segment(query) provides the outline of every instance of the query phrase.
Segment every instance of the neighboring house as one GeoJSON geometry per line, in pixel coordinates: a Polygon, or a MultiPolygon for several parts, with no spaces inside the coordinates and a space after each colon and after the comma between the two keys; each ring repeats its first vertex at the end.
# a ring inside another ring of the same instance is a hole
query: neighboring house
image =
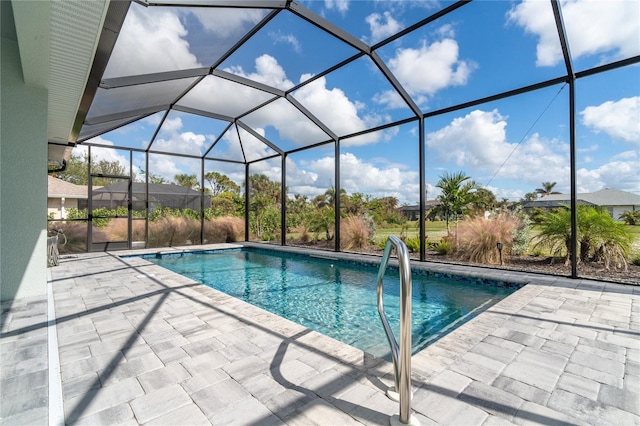
{"type": "Polygon", "coordinates": [[[48,190],[47,213],[55,219],[62,219],[66,218],[66,210],[70,208],[80,208],[86,208],[88,190],[86,186],[73,184],[48,175],[48,190]]]}
{"type": "MultiPolygon", "coordinates": [[[[404,214],[407,219],[411,221],[419,220],[420,210],[420,204],[416,205],[401,206],[400,211],[404,214]]],[[[427,212],[440,203],[438,200],[430,200],[425,202],[425,211],[427,212]]]]}
{"type": "MultiPolygon", "coordinates": [[[[583,193],[577,194],[576,203],[590,205],[606,208],[610,215],[616,220],[620,220],[620,215],[626,211],[640,211],[640,195],[635,194],[611,188],[607,188],[591,193],[583,193]]],[[[550,194],[533,201],[528,201],[523,204],[526,211],[538,207],[550,209],[570,204],[570,196],[565,194],[550,194]]]]}

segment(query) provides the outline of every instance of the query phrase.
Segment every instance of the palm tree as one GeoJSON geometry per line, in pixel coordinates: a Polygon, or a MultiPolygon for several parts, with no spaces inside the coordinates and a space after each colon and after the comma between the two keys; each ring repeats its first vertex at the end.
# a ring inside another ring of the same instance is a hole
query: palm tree
{"type": "MultiPolygon", "coordinates": [[[[335,223],[335,203],[336,191],[333,185],[322,194],[320,194],[312,199],[311,202],[315,208],[312,213],[310,219],[310,228],[315,232],[325,231],[326,240],[328,241],[334,239],[330,232],[334,229],[335,223]]],[[[346,195],[346,190],[340,189],[341,201],[346,195]]]]}
{"type": "MultiPolygon", "coordinates": [[[[580,261],[603,261],[607,270],[612,263],[616,266],[620,265],[627,269],[626,257],[630,254],[632,238],[622,223],[616,221],[604,210],[591,206],[577,205],[577,228],[578,252],[576,257],[580,261]]],[[[571,210],[565,207],[554,209],[546,214],[539,225],[540,230],[536,238],[536,246],[543,245],[549,248],[554,256],[566,253],[565,264],[568,264],[572,257],[571,248],[571,210]]]]}
{"type": "Polygon", "coordinates": [[[560,192],[554,191],[553,190],[556,184],[555,180],[554,182],[543,182],[541,183],[542,187],[540,188],[536,188],[534,191],[542,196],[546,196],[552,194],[560,194],[560,192]]]}
{"type": "Polygon", "coordinates": [[[471,178],[461,171],[455,173],[451,173],[446,172],[441,176],[439,181],[436,186],[441,189],[442,193],[436,199],[441,203],[435,208],[444,215],[446,221],[447,233],[449,236],[450,232],[449,222],[452,217],[457,220],[460,215],[464,215],[468,209],[467,206],[472,201],[474,194],[474,190],[478,189],[477,185],[474,181],[470,181],[471,178]]]}

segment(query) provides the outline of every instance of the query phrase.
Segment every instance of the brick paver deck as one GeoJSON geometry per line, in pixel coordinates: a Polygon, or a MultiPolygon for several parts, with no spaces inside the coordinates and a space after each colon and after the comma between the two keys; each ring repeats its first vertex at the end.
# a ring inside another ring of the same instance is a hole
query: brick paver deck
{"type": "MultiPolygon", "coordinates": [[[[51,269],[56,321],[64,419],[67,424],[246,425],[297,425],[388,424],[390,416],[398,413],[398,404],[387,399],[383,391],[393,382],[391,364],[363,352],[137,258],[119,258],[109,253],[72,256],[51,269]]],[[[422,425],[583,424],[640,425],[640,287],[592,281],[474,269],[448,265],[431,265],[445,270],[497,275],[502,279],[526,280],[529,284],[413,357],[413,410],[422,425]]],[[[2,321],[0,389],[0,424],[48,424],[49,412],[47,338],[47,298],[21,299],[2,305],[2,321]]]]}

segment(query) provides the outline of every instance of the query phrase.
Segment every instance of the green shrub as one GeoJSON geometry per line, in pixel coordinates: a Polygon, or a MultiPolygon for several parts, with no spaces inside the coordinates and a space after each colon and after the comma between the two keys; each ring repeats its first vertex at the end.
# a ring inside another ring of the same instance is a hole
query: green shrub
{"type": "Polygon", "coordinates": [[[434,246],[434,250],[439,254],[444,255],[446,255],[455,251],[455,244],[451,241],[444,238],[443,238],[434,246]]]}
{"type": "Polygon", "coordinates": [[[420,251],[420,238],[418,237],[414,237],[412,238],[407,238],[405,242],[406,245],[410,252],[417,253],[420,251]]]}
{"type": "Polygon", "coordinates": [[[621,214],[620,217],[627,225],[640,225],[640,210],[638,211],[626,211],[621,214]]]}
{"type": "Polygon", "coordinates": [[[70,220],[75,219],[86,219],[87,217],[87,210],[85,209],[79,210],[73,207],[66,210],[65,218],[70,220]]]}
{"type": "Polygon", "coordinates": [[[273,205],[269,205],[256,212],[251,210],[250,215],[250,233],[262,241],[273,241],[278,237],[280,228],[280,211],[273,205]]]}
{"type": "Polygon", "coordinates": [[[545,208],[539,207],[535,207],[531,208],[528,215],[530,219],[533,223],[537,224],[541,223],[544,219],[546,215],[547,212],[545,208]]]}
{"type": "Polygon", "coordinates": [[[633,265],[638,266],[640,266],[640,254],[636,254],[632,259],[630,263],[633,265]]]}
{"type": "Polygon", "coordinates": [[[512,232],[512,243],[511,252],[515,255],[520,255],[525,253],[528,251],[532,237],[531,232],[532,228],[531,223],[532,221],[530,217],[521,210],[521,208],[517,208],[513,213],[505,213],[512,216],[517,222],[517,227],[512,232]]]}
{"type": "Polygon", "coordinates": [[[196,211],[188,208],[182,209],[175,209],[167,207],[158,206],[149,212],[149,221],[155,221],[161,218],[172,217],[184,217],[189,218],[193,220],[200,220],[200,214],[196,211]]]}

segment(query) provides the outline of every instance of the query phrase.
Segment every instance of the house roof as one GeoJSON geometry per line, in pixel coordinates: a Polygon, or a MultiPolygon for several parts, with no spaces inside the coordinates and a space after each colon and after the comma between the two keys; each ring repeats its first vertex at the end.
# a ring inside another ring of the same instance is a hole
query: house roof
{"type": "MultiPolygon", "coordinates": [[[[600,206],[640,206],[640,195],[611,188],[607,188],[591,193],[578,193],[576,199],[584,201],[588,203],[600,206]]],[[[533,202],[538,204],[543,203],[547,203],[570,202],[570,195],[564,194],[549,194],[533,202]]]]}
{"type": "MultiPolygon", "coordinates": [[[[411,205],[401,206],[400,209],[402,211],[419,211],[420,209],[420,205],[418,204],[416,205],[411,205]]],[[[441,203],[437,200],[427,200],[429,201],[425,201],[425,208],[428,209],[432,208],[440,204],[441,203]]]]}
{"type": "Polygon", "coordinates": [[[48,175],[48,198],[67,198],[86,199],[88,192],[87,186],[77,185],[48,175]]]}

